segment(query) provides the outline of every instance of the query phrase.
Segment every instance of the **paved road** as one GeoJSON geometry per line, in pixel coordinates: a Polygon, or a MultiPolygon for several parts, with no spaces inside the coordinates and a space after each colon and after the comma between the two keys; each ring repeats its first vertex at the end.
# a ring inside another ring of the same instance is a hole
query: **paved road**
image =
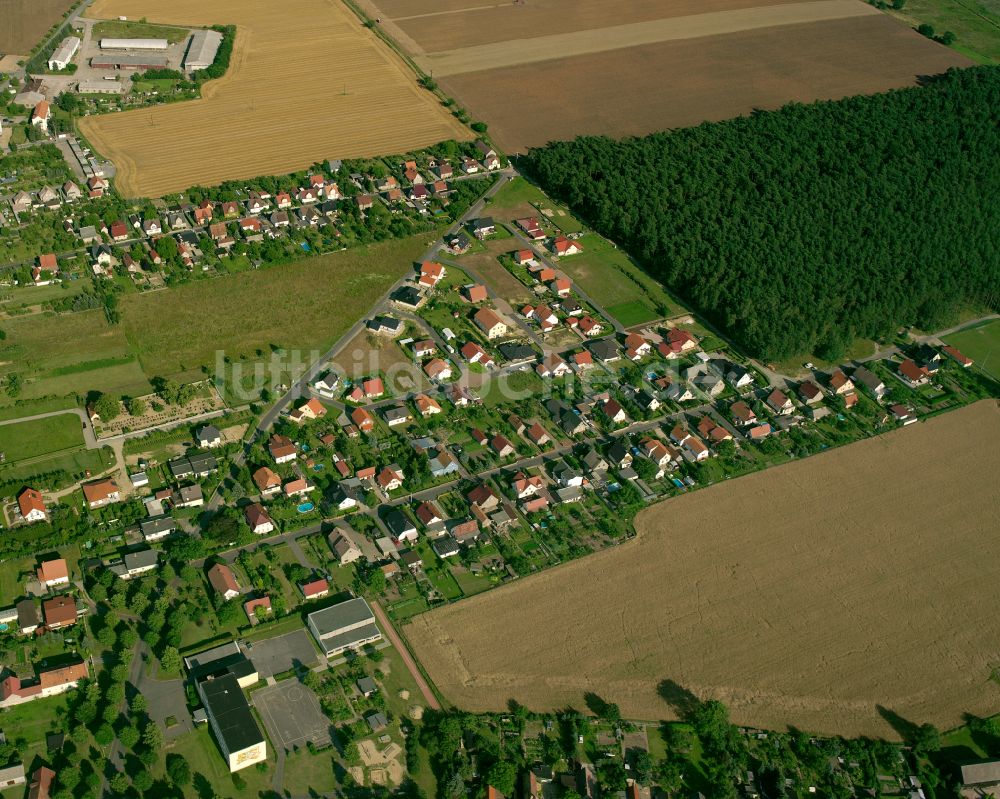
{"type": "Polygon", "coordinates": [[[404,663],[414,679],[423,696],[428,707],[434,710],[441,710],[441,705],[420,672],[408,649],[385,614],[377,600],[372,600],[370,604],[378,621],[390,642],[399,653],[404,663]]]}

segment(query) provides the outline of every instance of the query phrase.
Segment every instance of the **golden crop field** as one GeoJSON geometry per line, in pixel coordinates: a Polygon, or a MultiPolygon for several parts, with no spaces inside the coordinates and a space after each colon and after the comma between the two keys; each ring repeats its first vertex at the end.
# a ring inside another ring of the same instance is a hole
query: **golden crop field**
{"type": "Polygon", "coordinates": [[[646,509],[636,520],[637,540],[415,618],[404,630],[424,667],[448,700],[467,710],[503,710],[511,698],[533,709],[583,708],[586,691],[618,704],[626,718],[672,719],[672,708],[662,695],[669,684],[727,702],[737,723],[776,728],[792,725],[814,732],[897,736],[882,714],[888,710],[916,723],[931,722],[945,728],[959,724],[965,712],[988,716],[998,711],[997,686],[989,677],[998,664],[1000,630],[994,622],[1000,603],[992,587],[1000,577],[1000,491],[1000,405],[992,399],[902,430],[679,497],[646,509]]]}
{"type": "Polygon", "coordinates": [[[87,15],[102,18],[125,16],[178,25],[236,24],[236,40],[229,70],[223,78],[206,84],[199,100],[82,119],[79,128],[97,150],[114,161],[118,170],[116,187],[125,196],[161,196],[197,184],[206,185],[264,174],[281,174],[301,169],[323,159],[361,157],[402,152],[449,139],[469,139],[472,134],[421,88],[401,60],[360,23],[339,0],[290,0],[278,4],[229,0],[208,4],[191,0],[157,3],[146,0],[96,0],[87,15]]]}

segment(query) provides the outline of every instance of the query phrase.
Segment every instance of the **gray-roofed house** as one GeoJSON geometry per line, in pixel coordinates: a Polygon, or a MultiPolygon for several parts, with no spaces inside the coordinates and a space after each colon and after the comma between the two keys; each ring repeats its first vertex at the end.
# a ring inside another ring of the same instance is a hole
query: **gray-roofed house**
{"type": "Polygon", "coordinates": [[[450,535],[445,535],[431,542],[431,546],[437,556],[443,559],[458,555],[460,551],[459,545],[455,538],[450,535]]]}
{"type": "Polygon", "coordinates": [[[146,542],[151,541],[159,540],[168,536],[174,532],[176,528],[176,524],[173,518],[166,514],[161,514],[147,518],[140,522],[140,529],[146,542]]]}
{"type": "Polygon", "coordinates": [[[603,362],[612,362],[620,359],[621,355],[618,345],[613,340],[607,339],[601,339],[591,342],[587,345],[593,357],[603,362]]]}
{"type": "Polygon", "coordinates": [[[378,732],[384,729],[388,724],[388,720],[385,714],[379,710],[368,714],[365,719],[373,733],[378,732]]]}
{"type": "Polygon", "coordinates": [[[197,431],[195,438],[198,446],[206,448],[212,448],[222,445],[222,439],[220,429],[212,425],[206,425],[197,431]]]}
{"type": "Polygon", "coordinates": [[[41,622],[40,614],[38,607],[33,599],[23,599],[16,604],[17,614],[17,622],[20,632],[25,635],[33,633],[37,629],[41,622]]]}
{"type": "Polygon", "coordinates": [[[1000,784],[1000,760],[993,760],[962,765],[961,770],[961,775],[963,787],[973,787],[1000,784]]]}
{"type": "Polygon", "coordinates": [[[382,635],[375,621],[374,614],[365,599],[359,597],[342,602],[309,614],[307,618],[308,626],[322,651],[329,657],[338,655],[349,649],[357,649],[369,643],[373,643],[382,639],[382,635]]]}
{"type": "Polygon", "coordinates": [[[360,694],[366,698],[371,696],[377,692],[377,685],[371,677],[366,676],[356,680],[356,685],[360,694]]]}
{"type": "Polygon", "coordinates": [[[159,551],[148,549],[125,554],[120,562],[112,565],[109,569],[119,578],[127,580],[151,572],[158,567],[159,551]]]}

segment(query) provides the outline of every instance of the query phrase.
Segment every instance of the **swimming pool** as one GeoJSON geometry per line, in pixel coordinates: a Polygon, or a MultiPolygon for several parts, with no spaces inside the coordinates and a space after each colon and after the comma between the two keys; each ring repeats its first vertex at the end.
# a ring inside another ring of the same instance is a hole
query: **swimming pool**
{"type": "Polygon", "coordinates": [[[298,505],[297,509],[299,513],[306,513],[314,509],[315,505],[311,502],[305,502],[298,505]]]}

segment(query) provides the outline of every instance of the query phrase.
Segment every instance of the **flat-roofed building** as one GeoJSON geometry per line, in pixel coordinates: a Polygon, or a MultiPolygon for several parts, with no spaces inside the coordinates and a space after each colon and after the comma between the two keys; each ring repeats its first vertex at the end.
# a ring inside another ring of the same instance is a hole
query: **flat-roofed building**
{"type": "Polygon", "coordinates": [[[213,63],[223,38],[222,34],[214,30],[197,30],[191,37],[184,59],[184,70],[195,71],[210,67],[213,63]]]}
{"type": "Polygon", "coordinates": [[[232,773],[266,760],[266,741],[255,719],[236,675],[229,671],[219,676],[205,679],[197,684],[199,694],[203,702],[210,726],[232,773]]]}
{"type": "Polygon", "coordinates": [[[329,657],[338,655],[349,649],[357,649],[366,644],[382,640],[382,635],[375,621],[374,614],[364,598],[354,598],[308,614],[308,625],[320,648],[329,657]]]}
{"type": "Polygon", "coordinates": [[[167,57],[151,54],[136,55],[108,53],[92,58],[90,64],[93,68],[112,69],[122,69],[145,70],[165,68],[168,63],[167,57]]]}
{"type": "Polygon", "coordinates": [[[121,94],[124,90],[124,85],[121,81],[113,80],[83,80],[79,82],[77,89],[80,94],[121,94]]]}
{"type": "Polygon", "coordinates": [[[154,51],[166,51],[168,47],[168,43],[167,39],[152,38],[102,38],[99,43],[102,50],[131,50],[154,51]]]}

